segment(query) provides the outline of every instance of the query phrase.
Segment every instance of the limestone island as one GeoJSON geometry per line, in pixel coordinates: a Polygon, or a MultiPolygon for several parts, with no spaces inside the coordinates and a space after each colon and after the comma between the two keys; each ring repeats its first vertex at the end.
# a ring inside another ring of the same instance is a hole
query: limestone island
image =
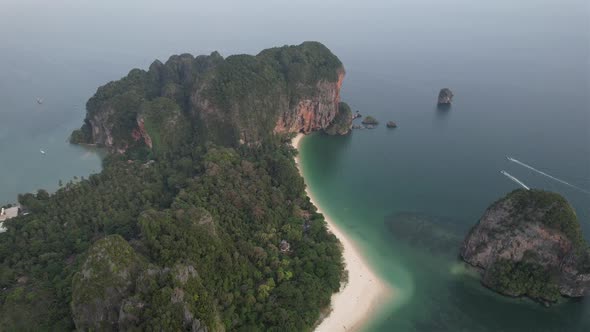
{"type": "Polygon", "coordinates": [[[561,296],[572,297],[582,297],[590,293],[590,258],[588,246],[582,235],[581,228],[574,210],[564,198],[558,194],[535,189],[529,190],[519,189],[510,193],[490,206],[478,222],[471,230],[465,239],[459,254],[464,261],[480,270],[482,275],[482,284],[501,294],[514,297],[525,296],[546,305],[556,303],[561,296]]]}
{"type": "Polygon", "coordinates": [[[389,128],[397,128],[397,126],[396,122],[392,121],[388,121],[386,124],[386,127],[389,128]]]}
{"type": "Polygon", "coordinates": [[[438,105],[449,105],[453,102],[452,101],[454,95],[451,90],[447,88],[444,88],[440,90],[438,97],[438,105]]]}

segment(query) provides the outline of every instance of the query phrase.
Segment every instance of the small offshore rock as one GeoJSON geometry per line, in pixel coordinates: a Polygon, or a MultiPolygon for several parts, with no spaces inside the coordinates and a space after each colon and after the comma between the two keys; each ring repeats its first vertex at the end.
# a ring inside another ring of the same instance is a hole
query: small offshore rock
{"type": "Polygon", "coordinates": [[[367,125],[375,126],[379,123],[378,122],[374,117],[370,116],[366,116],[362,121],[362,124],[367,125]]]}
{"type": "Polygon", "coordinates": [[[438,104],[441,105],[449,105],[453,102],[452,101],[454,95],[453,92],[449,89],[448,88],[444,88],[440,90],[438,97],[438,104]]]}

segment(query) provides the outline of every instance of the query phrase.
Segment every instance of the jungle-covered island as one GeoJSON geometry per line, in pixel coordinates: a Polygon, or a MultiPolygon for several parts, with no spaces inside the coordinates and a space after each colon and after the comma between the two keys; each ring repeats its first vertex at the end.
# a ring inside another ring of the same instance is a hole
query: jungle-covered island
{"type": "Polygon", "coordinates": [[[583,237],[578,219],[571,205],[559,194],[534,189],[530,190],[519,189],[510,193],[490,206],[479,221],[468,234],[461,249],[460,255],[466,262],[482,270],[482,284],[502,294],[510,296],[526,296],[547,305],[557,302],[561,296],[580,297],[590,294],[590,255],[588,244],[583,237]]]}
{"type": "Polygon", "coordinates": [[[296,152],[288,143],[294,133],[326,130],[328,134],[346,134],[350,130],[352,117],[348,106],[340,102],[340,89],[344,76],[343,64],[322,43],[306,42],[300,45],[266,49],[255,56],[237,55],[223,58],[217,51],[207,56],[177,55],[165,62],[155,61],[148,70],[134,69],[124,78],[101,86],[87,104],[87,114],[82,128],[72,133],[71,142],[103,146],[111,152],[103,161],[103,171],[76,182],[68,182],[52,195],[43,190],[19,196],[19,203],[31,213],[5,221],[6,232],[0,235],[0,324],[3,330],[125,330],[210,331],[239,330],[310,331],[318,321],[321,310],[329,306],[331,294],[339,290],[344,271],[341,248],[337,238],[327,231],[325,221],[307,197],[304,183],[292,159],[296,152]]]}

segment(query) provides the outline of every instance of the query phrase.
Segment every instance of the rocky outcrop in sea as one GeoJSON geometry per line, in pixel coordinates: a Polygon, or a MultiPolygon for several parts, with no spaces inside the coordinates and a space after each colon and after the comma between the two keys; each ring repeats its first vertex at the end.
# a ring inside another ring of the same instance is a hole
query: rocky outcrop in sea
{"type": "Polygon", "coordinates": [[[511,296],[526,296],[547,304],[557,301],[560,295],[571,297],[580,297],[590,294],[590,258],[587,245],[582,236],[579,223],[573,210],[564,198],[557,194],[538,190],[528,190],[520,189],[512,192],[489,207],[479,221],[472,229],[464,240],[460,253],[464,261],[480,269],[482,274],[482,284],[500,293],[511,296]]]}
{"type": "Polygon", "coordinates": [[[452,101],[454,95],[453,92],[449,89],[448,88],[444,88],[440,90],[438,97],[438,104],[441,105],[449,105],[453,102],[452,101]]]}

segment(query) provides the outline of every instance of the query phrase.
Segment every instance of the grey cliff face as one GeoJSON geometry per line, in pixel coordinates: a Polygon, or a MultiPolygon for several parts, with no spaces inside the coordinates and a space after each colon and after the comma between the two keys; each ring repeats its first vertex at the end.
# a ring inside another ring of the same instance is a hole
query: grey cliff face
{"type": "Polygon", "coordinates": [[[100,111],[102,112],[98,112],[88,119],[89,122],[92,129],[92,138],[93,142],[103,145],[106,147],[113,147],[114,142],[112,134],[112,125],[109,120],[112,115],[115,111],[112,107],[106,107],[100,111]]]}
{"type": "Polygon", "coordinates": [[[511,219],[511,213],[514,208],[511,201],[504,201],[487,210],[477,225],[470,233],[466,239],[461,250],[461,256],[471,265],[486,269],[499,258],[503,258],[518,261],[522,260],[527,251],[533,251],[539,254],[539,262],[544,266],[558,266],[572,249],[572,243],[564,235],[557,231],[549,229],[541,224],[533,222],[529,223],[513,223],[511,219]]]}
{"type": "Polygon", "coordinates": [[[559,288],[560,294],[571,297],[580,297],[590,295],[590,273],[584,271],[580,271],[579,265],[580,257],[574,253],[570,253],[563,262],[561,269],[562,273],[560,277],[559,288]]]}

